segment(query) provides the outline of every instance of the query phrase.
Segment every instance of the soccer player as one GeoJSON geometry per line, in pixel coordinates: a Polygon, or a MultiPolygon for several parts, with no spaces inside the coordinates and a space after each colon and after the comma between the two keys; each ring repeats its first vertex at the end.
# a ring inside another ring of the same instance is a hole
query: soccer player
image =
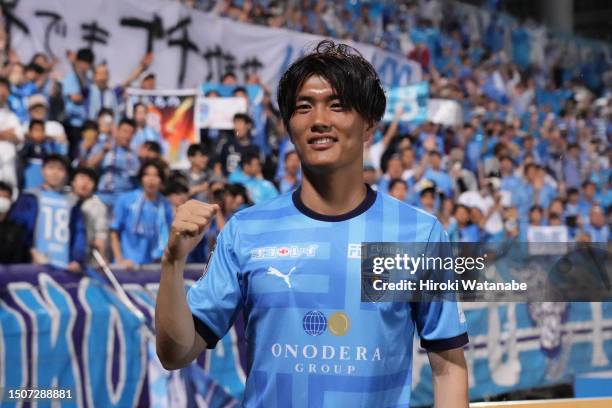
{"type": "Polygon", "coordinates": [[[467,370],[462,348],[467,343],[466,323],[455,302],[409,303],[385,303],[361,302],[360,242],[448,242],[448,238],[437,218],[369,188],[362,182],[363,148],[385,111],[385,96],[374,68],[351,48],[324,41],[311,53],[293,63],[279,82],[278,97],[281,114],[301,162],[303,175],[300,189],[236,213],[221,231],[206,274],[185,294],[182,273],[187,255],[202,237],[218,206],[189,201],[178,210],[162,262],[161,282],[156,306],[157,354],[167,369],[183,368],[206,348],[212,348],[231,326],[237,313],[245,314],[249,367],[243,405],[249,407],[409,406],[414,330],[418,331],[432,367],[436,407],[468,407],[467,370]]]}

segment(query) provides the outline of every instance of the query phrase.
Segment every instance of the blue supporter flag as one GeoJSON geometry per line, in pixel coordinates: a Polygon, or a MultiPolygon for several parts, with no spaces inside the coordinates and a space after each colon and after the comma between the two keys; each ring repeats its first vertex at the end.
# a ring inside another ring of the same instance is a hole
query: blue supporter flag
{"type": "Polygon", "coordinates": [[[400,120],[403,122],[409,122],[420,123],[427,120],[427,102],[429,94],[429,85],[426,81],[406,86],[394,87],[386,90],[387,97],[387,101],[385,113],[383,117],[383,121],[388,122],[392,121],[395,116],[395,113],[400,106],[404,110],[400,120]]]}

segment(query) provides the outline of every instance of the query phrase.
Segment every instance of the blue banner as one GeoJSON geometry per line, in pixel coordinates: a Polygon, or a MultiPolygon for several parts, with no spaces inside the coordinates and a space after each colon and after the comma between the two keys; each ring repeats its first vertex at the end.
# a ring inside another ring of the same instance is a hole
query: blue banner
{"type": "MultiPolygon", "coordinates": [[[[110,285],[95,272],[79,276],[56,268],[30,265],[0,267],[0,375],[0,383],[6,389],[51,388],[71,390],[71,399],[60,400],[60,407],[197,406],[198,401],[207,401],[209,407],[235,406],[242,395],[247,369],[247,359],[243,320],[240,314],[235,325],[213,350],[206,350],[194,365],[171,373],[163,369],[156,356],[151,334],[159,271],[115,272],[117,278],[133,302],[146,317],[142,322],[119,299],[110,285]]],[[[464,303],[470,339],[465,351],[469,374],[470,400],[478,400],[510,391],[570,382],[576,374],[612,369],[612,303],[464,303]]],[[[433,401],[431,372],[426,353],[414,342],[412,406],[430,405],[433,401]]],[[[202,267],[185,271],[186,285],[190,285],[202,274],[202,267]]],[[[1,406],[17,406],[22,402],[5,400],[1,406]]]]}

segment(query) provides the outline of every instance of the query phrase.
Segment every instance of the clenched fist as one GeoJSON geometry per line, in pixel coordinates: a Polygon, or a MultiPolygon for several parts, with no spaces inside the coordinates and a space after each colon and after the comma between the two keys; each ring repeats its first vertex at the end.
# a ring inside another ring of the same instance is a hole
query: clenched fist
{"type": "Polygon", "coordinates": [[[196,200],[190,200],[178,207],[172,224],[165,257],[171,261],[184,261],[192,250],[196,247],[201,240],[210,222],[214,216],[220,209],[217,204],[209,204],[196,200]]]}

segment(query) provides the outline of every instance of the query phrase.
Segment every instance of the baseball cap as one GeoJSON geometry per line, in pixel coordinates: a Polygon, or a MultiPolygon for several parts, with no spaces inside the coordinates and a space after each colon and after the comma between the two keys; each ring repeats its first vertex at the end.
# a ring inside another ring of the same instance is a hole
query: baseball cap
{"type": "Polygon", "coordinates": [[[36,94],[31,96],[28,98],[28,110],[32,109],[35,107],[39,106],[43,106],[47,109],[49,105],[47,99],[44,95],[40,94],[36,94]]]}

